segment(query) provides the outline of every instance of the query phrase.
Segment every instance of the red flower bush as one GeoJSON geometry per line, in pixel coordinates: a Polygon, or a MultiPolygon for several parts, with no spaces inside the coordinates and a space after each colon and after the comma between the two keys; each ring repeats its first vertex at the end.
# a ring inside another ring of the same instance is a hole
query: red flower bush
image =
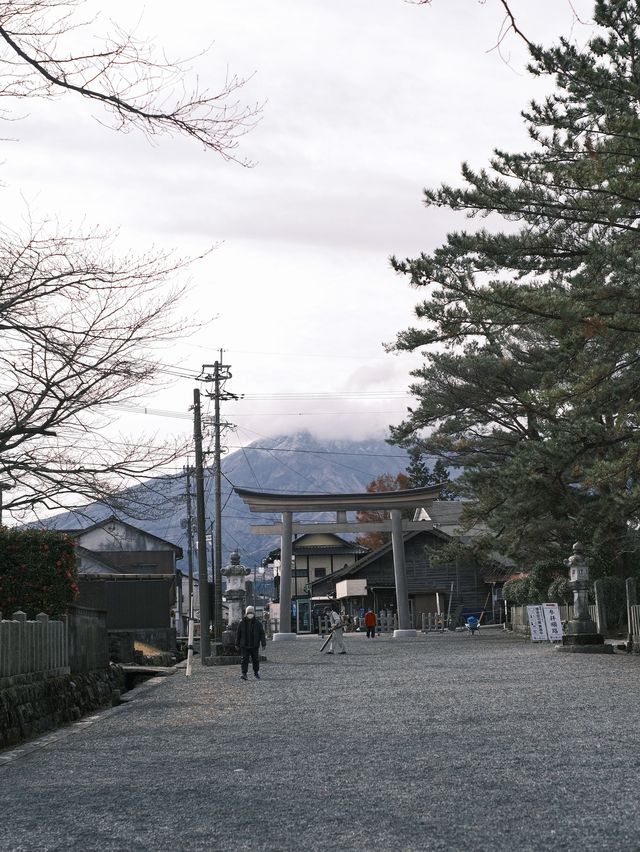
{"type": "Polygon", "coordinates": [[[54,619],[64,614],[77,596],[77,567],[74,541],[65,534],[50,530],[9,528],[0,526],[0,611],[5,619],[10,618],[14,611],[23,610],[31,620],[41,611],[54,619]]]}

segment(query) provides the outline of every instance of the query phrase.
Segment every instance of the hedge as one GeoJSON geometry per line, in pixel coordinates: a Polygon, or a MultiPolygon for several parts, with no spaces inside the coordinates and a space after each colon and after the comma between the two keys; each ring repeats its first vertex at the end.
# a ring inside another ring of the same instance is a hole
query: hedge
{"type": "Polygon", "coordinates": [[[63,616],[78,594],[76,557],[74,541],[67,534],[49,530],[35,529],[19,529],[0,526],[0,611],[6,619],[16,610],[23,610],[30,619],[42,611],[52,618],[63,616]]]}

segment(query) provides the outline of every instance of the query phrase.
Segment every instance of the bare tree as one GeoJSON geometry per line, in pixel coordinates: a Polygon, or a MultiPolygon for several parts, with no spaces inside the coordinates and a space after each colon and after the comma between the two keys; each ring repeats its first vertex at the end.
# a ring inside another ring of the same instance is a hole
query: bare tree
{"type": "Polygon", "coordinates": [[[247,164],[236,156],[239,137],[255,125],[260,115],[260,106],[243,105],[235,98],[247,80],[234,76],[227,79],[218,92],[213,93],[190,84],[188,61],[171,62],[150,45],[112,23],[113,34],[106,33],[100,42],[100,50],[81,47],[85,30],[90,25],[91,44],[95,43],[96,20],[82,21],[80,16],[84,0],[13,0],[0,3],[0,95],[17,98],[50,97],[63,92],[71,93],[101,104],[112,118],[114,127],[119,130],[140,129],[148,136],[169,132],[187,135],[226,158],[247,164]]]}
{"type": "MultiPolygon", "coordinates": [[[[147,439],[107,441],[102,430],[110,418],[109,405],[126,401],[162,380],[153,352],[186,330],[183,321],[174,314],[184,290],[167,287],[167,277],[185,265],[166,256],[113,257],[109,238],[100,232],[73,238],[34,233],[25,239],[0,231],[0,405],[0,480],[16,483],[5,495],[4,505],[16,518],[38,506],[57,509],[81,498],[112,502],[122,490],[185,453],[184,445],[147,439]]],[[[137,494],[145,511],[149,509],[148,491],[137,494]]]]}
{"type": "MultiPolygon", "coordinates": [[[[141,515],[157,507],[163,480],[148,477],[184,454],[186,447],[154,438],[108,440],[103,429],[111,420],[109,405],[126,402],[159,382],[158,349],[185,333],[185,323],[175,314],[185,290],[169,284],[189,263],[161,253],[119,257],[114,253],[112,236],[96,230],[69,236],[55,227],[29,225],[23,234],[0,225],[0,482],[5,510],[18,520],[39,509],[69,508],[79,502],[101,500],[113,506],[124,500],[131,515],[133,497],[141,515]],[[147,481],[146,488],[131,490],[134,483],[147,481]]],[[[81,21],[82,0],[12,0],[0,3],[0,95],[8,105],[16,98],[49,97],[66,92],[103,105],[116,130],[139,130],[148,135],[179,132],[199,142],[207,149],[237,162],[238,138],[257,122],[260,109],[240,106],[235,97],[245,81],[233,76],[215,95],[189,86],[187,68],[159,57],[150,46],[113,26],[114,34],[102,37],[99,49],[82,47],[87,25],[93,37],[97,19],[81,21]]],[[[6,108],[0,118],[12,118],[6,108]]]]}

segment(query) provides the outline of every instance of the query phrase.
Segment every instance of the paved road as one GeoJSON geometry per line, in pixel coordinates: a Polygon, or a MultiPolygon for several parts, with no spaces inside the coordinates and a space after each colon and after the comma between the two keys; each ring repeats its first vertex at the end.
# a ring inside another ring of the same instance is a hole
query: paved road
{"type": "Polygon", "coordinates": [[[238,667],[195,668],[190,680],[182,672],[129,693],[130,702],[59,732],[45,744],[0,762],[0,850],[13,850],[174,850],[373,850],[615,850],[640,850],[639,750],[640,657],[557,654],[549,645],[535,645],[488,628],[475,638],[461,633],[432,634],[412,642],[347,634],[347,656],[321,656],[318,637],[299,638],[295,643],[269,643],[261,681],[241,682],[238,667]]]}

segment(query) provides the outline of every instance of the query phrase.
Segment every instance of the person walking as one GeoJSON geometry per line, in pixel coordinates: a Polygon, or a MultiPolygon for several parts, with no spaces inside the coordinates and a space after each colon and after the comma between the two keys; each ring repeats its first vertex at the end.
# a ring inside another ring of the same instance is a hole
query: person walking
{"type": "Polygon", "coordinates": [[[264,629],[261,621],[255,618],[255,608],[250,605],[246,607],[245,614],[238,626],[236,633],[236,646],[240,648],[241,654],[241,679],[247,680],[249,662],[251,658],[254,677],[259,680],[260,655],[259,650],[266,647],[266,639],[264,629]]]}
{"type": "Polygon", "coordinates": [[[366,638],[375,638],[376,634],[377,617],[373,611],[370,609],[365,613],[364,620],[366,631],[366,638]]]}
{"type": "Polygon", "coordinates": [[[329,625],[331,632],[331,640],[327,654],[334,654],[334,644],[339,654],[347,654],[346,649],[344,645],[343,636],[344,627],[343,620],[339,614],[332,609],[328,609],[325,614],[329,616],[329,625]]]}

